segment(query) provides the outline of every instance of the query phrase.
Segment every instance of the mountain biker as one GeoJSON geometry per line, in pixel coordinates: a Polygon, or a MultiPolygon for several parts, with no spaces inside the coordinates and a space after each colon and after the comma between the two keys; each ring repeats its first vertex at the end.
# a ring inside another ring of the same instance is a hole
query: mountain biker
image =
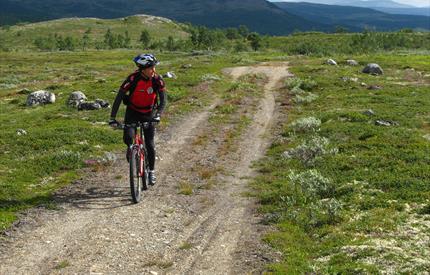
{"type": "MultiPolygon", "coordinates": [[[[121,102],[127,105],[125,115],[124,124],[128,124],[140,122],[160,121],[160,117],[166,105],[166,91],[165,84],[161,76],[156,73],[155,66],[159,64],[155,56],[151,54],[140,54],[133,59],[138,68],[134,73],[130,74],[120,87],[112,107],[109,125],[116,128],[119,124],[116,120],[116,115],[121,102]]],[[[149,169],[150,170],[148,175],[150,184],[155,184],[156,180],[155,169],[155,144],[154,142],[155,128],[152,122],[147,129],[144,129],[144,139],[148,155],[149,169]]],[[[136,130],[132,127],[125,127],[123,137],[124,142],[127,146],[127,152],[126,157],[128,162],[131,154],[130,149],[136,130]]]]}

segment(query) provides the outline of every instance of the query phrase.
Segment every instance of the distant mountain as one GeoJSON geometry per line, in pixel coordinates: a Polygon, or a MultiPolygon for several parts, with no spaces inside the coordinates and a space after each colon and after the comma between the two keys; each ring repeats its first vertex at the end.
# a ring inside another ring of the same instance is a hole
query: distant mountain
{"type": "MultiPolygon", "coordinates": [[[[414,6],[407,5],[395,2],[391,0],[309,0],[305,2],[307,2],[320,4],[331,5],[353,6],[360,7],[372,8],[375,7],[398,8],[414,8],[414,6]]],[[[296,0],[274,0],[271,2],[300,2],[302,1],[296,0]]]]}
{"type": "Polygon", "coordinates": [[[402,14],[413,15],[430,16],[430,5],[429,7],[415,8],[393,8],[387,7],[389,8],[379,7],[374,7],[373,9],[381,11],[386,13],[395,14],[402,14]]]}
{"type": "Polygon", "coordinates": [[[338,0],[333,4],[348,6],[352,6],[370,8],[378,7],[391,8],[414,8],[414,6],[408,5],[403,4],[389,0],[365,0],[367,1],[361,0],[338,0]]]}
{"type": "Polygon", "coordinates": [[[291,14],[264,0],[145,0],[61,0],[0,0],[0,24],[12,24],[22,21],[32,22],[67,17],[83,17],[116,18],[137,14],[147,14],[165,17],[181,22],[185,22],[212,27],[237,27],[244,24],[251,30],[266,34],[279,35],[284,35],[297,30],[306,31],[311,30],[330,31],[334,27],[322,22],[318,23],[307,20],[296,15],[291,14]]]}
{"type": "Polygon", "coordinates": [[[366,1],[360,0],[307,0],[303,1],[297,0],[269,0],[275,2],[306,2],[319,4],[332,5],[346,6],[357,7],[369,8],[387,13],[394,14],[400,14],[417,15],[430,16],[430,6],[426,7],[420,7],[420,8],[409,5],[402,4],[389,0],[370,0],[366,1]]]}
{"type": "Polygon", "coordinates": [[[369,28],[381,31],[385,31],[398,30],[403,28],[424,29],[430,30],[430,17],[425,16],[403,15],[397,15],[389,14],[367,8],[333,5],[326,5],[311,3],[299,2],[301,3],[287,2],[276,2],[275,4],[279,7],[288,12],[312,21],[347,27],[351,32],[358,29],[369,28]]]}

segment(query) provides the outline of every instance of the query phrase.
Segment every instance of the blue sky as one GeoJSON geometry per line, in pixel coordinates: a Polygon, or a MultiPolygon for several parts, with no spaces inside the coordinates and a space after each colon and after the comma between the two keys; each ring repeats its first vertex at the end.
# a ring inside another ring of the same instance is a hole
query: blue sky
{"type": "MultiPolygon", "coordinates": [[[[417,6],[417,7],[430,6],[430,0],[394,0],[392,1],[397,2],[403,4],[417,6]]],[[[274,1],[278,1],[295,2],[299,2],[299,1],[299,0],[268,0],[272,2],[274,1]]],[[[304,2],[306,2],[306,0],[300,0],[301,1],[304,2]]],[[[312,2],[312,0],[307,0],[308,2],[312,2]]]]}

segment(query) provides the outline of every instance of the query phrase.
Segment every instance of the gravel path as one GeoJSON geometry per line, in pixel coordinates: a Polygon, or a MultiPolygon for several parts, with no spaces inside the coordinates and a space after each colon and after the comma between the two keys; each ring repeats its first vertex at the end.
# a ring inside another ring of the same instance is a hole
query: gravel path
{"type": "Polygon", "coordinates": [[[260,224],[253,199],[243,195],[247,190],[247,178],[252,177],[251,162],[260,158],[269,144],[270,129],[275,113],[274,89],[281,80],[290,75],[284,62],[250,67],[225,68],[225,72],[235,78],[248,73],[266,74],[268,78],[264,95],[261,99],[253,121],[240,140],[237,152],[220,160],[216,156],[220,146],[217,135],[204,144],[204,150],[196,149],[197,138],[204,136],[210,128],[208,118],[215,107],[220,103],[220,98],[201,113],[194,114],[158,135],[159,148],[158,155],[159,184],[146,191],[140,204],[131,204],[127,179],[128,167],[121,154],[114,164],[114,169],[109,168],[96,172],[86,172],[82,179],[60,191],[57,197],[59,210],[31,210],[0,244],[0,274],[182,274],[238,274],[261,273],[267,260],[273,260],[270,249],[259,240],[267,228],[260,224]],[[211,187],[209,180],[201,180],[201,172],[196,169],[198,164],[221,167],[224,172],[216,176],[217,185],[211,187]],[[198,191],[189,196],[178,194],[178,184],[189,183],[196,188],[196,182],[200,182],[198,191]],[[118,174],[110,171],[122,171],[122,177],[118,179],[118,174]]]}

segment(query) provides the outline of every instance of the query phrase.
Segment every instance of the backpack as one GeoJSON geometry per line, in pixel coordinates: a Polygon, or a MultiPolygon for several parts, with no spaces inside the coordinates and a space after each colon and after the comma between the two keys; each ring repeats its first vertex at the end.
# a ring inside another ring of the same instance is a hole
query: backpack
{"type": "MultiPolygon", "coordinates": [[[[140,73],[137,73],[135,78],[133,80],[130,85],[129,92],[129,94],[123,96],[123,104],[127,105],[132,105],[131,100],[130,100],[132,95],[134,92],[137,86],[138,81],[142,79],[142,77],[140,73]]],[[[152,77],[152,85],[154,92],[155,90],[156,96],[155,103],[152,109],[154,109],[159,105],[158,101],[159,97],[159,88],[160,90],[159,84],[156,77],[152,77]]]]}

